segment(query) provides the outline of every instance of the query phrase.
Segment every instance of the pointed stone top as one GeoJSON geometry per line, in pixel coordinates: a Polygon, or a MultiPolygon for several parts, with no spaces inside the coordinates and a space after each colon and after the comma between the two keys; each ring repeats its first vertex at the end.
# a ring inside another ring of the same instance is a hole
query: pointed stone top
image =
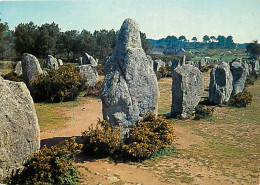
{"type": "Polygon", "coordinates": [[[126,19],[125,19],[121,27],[118,38],[116,48],[117,51],[123,51],[132,48],[142,48],[141,44],[140,33],[139,27],[137,22],[135,20],[128,18],[126,19]]]}

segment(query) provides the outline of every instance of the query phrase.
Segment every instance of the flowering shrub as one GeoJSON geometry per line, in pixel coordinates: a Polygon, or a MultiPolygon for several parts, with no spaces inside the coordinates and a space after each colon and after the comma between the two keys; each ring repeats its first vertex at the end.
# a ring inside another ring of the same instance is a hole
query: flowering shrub
{"type": "Polygon", "coordinates": [[[246,107],[248,105],[252,103],[253,99],[253,95],[249,92],[245,90],[244,91],[234,95],[231,97],[228,103],[229,106],[238,107],[238,108],[242,107],[246,107]]]}
{"type": "Polygon", "coordinates": [[[153,114],[150,113],[143,117],[141,121],[134,126],[130,131],[129,138],[126,138],[125,143],[122,147],[122,150],[126,153],[129,158],[136,160],[142,160],[150,157],[160,149],[165,149],[175,141],[176,137],[175,131],[171,125],[170,121],[169,121],[162,117],[157,117],[153,114]]]}
{"type": "Polygon", "coordinates": [[[101,87],[103,83],[102,79],[101,81],[100,79],[95,85],[91,85],[86,87],[85,94],[85,96],[89,96],[100,97],[100,93],[101,87]]]}
{"type": "Polygon", "coordinates": [[[92,124],[88,130],[83,132],[82,134],[84,143],[84,150],[89,154],[95,154],[101,156],[105,156],[113,155],[113,153],[117,150],[119,150],[120,146],[121,139],[120,138],[120,132],[118,127],[111,127],[110,123],[104,120],[98,120],[98,123],[95,128],[92,124]]]}
{"type": "Polygon", "coordinates": [[[85,88],[85,83],[86,85],[87,80],[86,78],[82,78],[79,71],[75,68],[68,66],[61,66],[59,70],[55,71],[56,70],[48,70],[48,75],[41,74],[37,76],[37,80],[32,80],[32,85],[33,97],[35,101],[40,102],[38,101],[56,102],[73,100],[77,97],[81,90],[85,88]]]}
{"type": "Polygon", "coordinates": [[[80,145],[75,142],[75,138],[64,141],[57,145],[52,146],[51,148],[47,148],[45,144],[37,153],[33,154],[31,158],[24,164],[24,168],[22,172],[11,178],[10,183],[13,184],[35,184],[42,185],[49,184],[47,185],[56,184],[76,184],[77,179],[80,174],[77,167],[73,166],[74,157],[81,152],[82,145],[80,145]]]}
{"type": "Polygon", "coordinates": [[[176,135],[174,130],[170,122],[162,117],[157,117],[153,114],[149,114],[146,116],[144,116],[142,120],[138,123],[130,130],[129,137],[124,138],[120,138],[120,132],[118,127],[112,128],[109,122],[99,120],[98,124],[95,128],[91,126],[88,131],[83,132],[82,134],[84,142],[84,150],[89,153],[101,156],[121,157],[125,157],[129,159],[138,160],[142,160],[150,157],[160,149],[165,149],[175,141],[176,135]]]}
{"type": "Polygon", "coordinates": [[[193,119],[198,120],[208,118],[209,118],[213,115],[214,109],[215,108],[211,108],[208,106],[198,105],[197,107],[196,105],[195,112],[195,118],[193,119]]]}

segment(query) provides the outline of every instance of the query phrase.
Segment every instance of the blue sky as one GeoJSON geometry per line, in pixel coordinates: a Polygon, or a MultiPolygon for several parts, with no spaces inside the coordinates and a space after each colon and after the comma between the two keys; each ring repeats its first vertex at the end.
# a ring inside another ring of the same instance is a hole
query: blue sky
{"type": "Polygon", "coordinates": [[[3,22],[8,22],[10,29],[14,29],[21,22],[25,23],[32,21],[38,25],[54,22],[58,24],[62,31],[70,30],[74,29],[79,30],[85,29],[91,31],[103,29],[110,29],[119,30],[124,18],[134,18],[139,24],[141,31],[146,33],[148,38],[159,39],[171,35],[179,36],[184,34],[189,40],[195,35],[200,41],[205,34],[212,36],[222,35],[226,36],[231,35],[234,37],[234,41],[239,43],[250,42],[256,39],[260,41],[260,0],[105,0],[55,1],[0,1],[0,17],[3,22]]]}

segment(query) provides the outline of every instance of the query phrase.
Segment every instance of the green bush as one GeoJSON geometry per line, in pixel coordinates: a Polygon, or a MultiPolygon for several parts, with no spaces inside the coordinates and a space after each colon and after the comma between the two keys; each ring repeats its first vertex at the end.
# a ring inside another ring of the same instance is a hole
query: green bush
{"type": "Polygon", "coordinates": [[[162,117],[157,117],[153,114],[147,114],[147,115],[143,117],[141,121],[138,123],[130,130],[129,137],[125,139],[125,143],[122,147],[122,150],[126,153],[127,157],[128,157],[135,160],[141,160],[149,158],[154,154],[160,149],[165,149],[175,141],[176,137],[175,131],[171,125],[171,122],[162,117]]]}
{"type": "Polygon", "coordinates": [[[237,94],[231,96],[230,100],[228,101],[228,105],[231,106],[240,108],[241,107],[245,107],[250,104],[252,103],[253,99],[253,95],[249,92],[245,90],[244,91],[237,94]]]}
{"type": "Polygon", "coordinates": [[[92,124],[87,131],[82,132],[82,136],[84,143],[84,151],[91,155],[93,154],[97,155],[101,157],[106,157],[114,154],[116,152],[115,151],[119,150],[121,142],[120,135],[120,131],[118,127],[111,127],[110,123],[104,120],[98,120],[98,123],[95,128],[92,124]]]}
{"type": "Polygon", "coordinates": [[[99,120],[96,127],[91,126],[88,130],[83,132],[82,135],[84,143],[84,150],[89,154],[97,156],[105,157],[109,156],[117,158],[119,157],[123,158],[123,160],[127,159],[136,160],[141,160],[146,159],[154,155],[158,150],[166,148],[174,142],[176,135],[174,130],[170,122],[162,117],[157,117],[153,114],[148,114],[138,123],[131,129],[128,137],[124,138],[120,138],[120,131],[118,127],[114,127],[112,128],[109,122],[99,120]]]}
{"type": "Polygon", "coordinates": [[[57,102],[73,100],[77,97],[81,90],[85,88],[87,80],[86,78],[82,78],[79,71],[74,67],[68,66],[61,66],[59,70],[48,70],[48,75],[41,74],[37,76],[37,80],[33,80],[32,83],[32,91],[33,97],[36,102],[42,101],[53,102],[57,102]]]}
{"type": "Polygon", "coordinates": [[[85,96],[89,96],[100,97],[100,93],[101,87],[103,83],[102,79],[101,81],[100,79],[95,85],[91,85],[87,86],[85,92],[85,96]]]}
{"type": "Polygon", "coordinates": [[[162,74],[158,71],[155,71],[155,75],[156,75],[158,81],[162,78],[162,74]]]}
{"type": "Polygon", "coordinates": [[[47,148],[45,144],[37,153],[33,154],[31,158],[24,164],[24,169],[19,174],[19,172],[11,178],[8,183],[11,184],[31,184],[40,185],[63,184],[68,184],[66,185],[76,184],[77,181],[80,174],[77,167],[76,168],[73,164],[75,156],[81,152],[82,145],[80,145],[75,142],[75,138],[64,141],[57,145],[52,146],[51,148],[47,148]]]}
{"type": "Polygon", "coordinates": [[[211,108],[208,106],[202,105],[198,105],[197,107],[196,105],[195,112],[195,118],[193,119],[198,120],[208,118],[209,118],[213,115],[214,109],[215,108],[211,108]]]}
{"type": "Polygon", "coordinates": [[[23,75],[19,76],[16,75],[16,73],[12,72],[9,73],[4,75],[3,78],[7,80],[19,82],[23,82],[23,75]]]}

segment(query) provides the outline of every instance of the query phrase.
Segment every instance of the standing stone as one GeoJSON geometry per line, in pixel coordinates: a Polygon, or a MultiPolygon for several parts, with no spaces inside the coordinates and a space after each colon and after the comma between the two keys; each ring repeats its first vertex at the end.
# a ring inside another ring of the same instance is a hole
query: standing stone
{"type": "Polygon", "coordinates": [[[60,59],[58,59],[58,65],[61,66],[63,65],[63,61],[60,59]]]}
{"type": "Polygon", "coordinates": [[[252,61],[251,62],[252,68],[252,72],[256,72],[254,73],[259,74],[259,61],[258,60],[254,60],[252,61]]]}
{"type": "Polygon", "coordinates": [[[157,114],[158,99],[159,93],[157,79],[148,59],[141,45],[140,32],[138,25],[133,19],[126,19],[121,27],[115,49],[108,63],[109,67],[107,69],[104,81],[101,92],[102,106],[103,118],[111,123],[112,126],[120,126],[121,132],[123,134],[129,131],[129,128],[139,121],[141,117],[149,112],[153,112],[157,114]]]}
{"type": "Polygon", "coordinates": [[[178,67],[173,70],[172,81],[172,103],[171,112],[173,116],[179,115],[183,118],[188,118],[194,110],[196,106],[197,106],[199,102],[201,97],[200,97],[203,91],[203,76],[199,69],[191,65],[187,64],[188,65],[180,66],[178,67]]]}
{"type": "Polygon", "coordinates": [[[31,87],[31,80],[35,80],[37,79],[36,76],[43,73],[43,72],[40,66],[38,59],[33,55],[26,53],[24,53],[22,59],[21,64],[22,62],[22,68],[23,76],[25,83],[29,86],[27,87],[31,87]]]}
{"type": "Polygon", "coordinates": [[[94,67],[96,67],[98,63],[97,60],[93,59],[95,58],[93,57],[87,53],[85,53],[85,55],[81,57],[80,57],[78,61],[79,65],[83,65],[90,64],[94,67]]]}
{"type": "Polygon", "coordinates": [[[233,78],[233,89],[232,94],[238,94],[238,93],[243,91],[246,79],[246,70],[242,65],[241,63],[236,61],[237,62],[233,62],[230,64],[230,68],[233,78]]]}
{"type": "Polygon", "coordinates": [[[86,64],[88,65],[83,65],[79,66],[81,76],[84,78],[85,77],[87,77],[88,81],[87,84],[90,85],[95,85],[97,82],[99,77],[97,72],[95,68],[90,64],[86,64]]]}
{"type": "Polygon", "coordinates": [[[222,63],[212,69],[210,73],[209,95],[209,100],[211,103],[218,104],[222,104],[228,101],[230,98],[233,88],[232,81],[233,83],[233,77],[230,70],[230,66],[225,62],[222,62],[222,63]]]}
{"type": "Polygon", "coordinates": [[[203,59],[199,61],[198,66],[199,64],[199,68],[201,71],[202,68],[206,66],[206,63],[204,59],[203,59]]]}
{"type": "Polygon", "coordinates": [[[171,65],[172,69],[173,70],[178,67],[181,66],[185,65],[186,62],[185,59],[186,58],[185,55],[180,59],[177,59],[172,62],[172,67],[171,65]]]}
{"type": "Polygon", "coordinates": [[[154,62],[151,56],[149,55],[147,55],[147,56],[149,63],[150,66],[153,70],[154,68],[154,62]]]}
{"type": "Polygon", "coordinates": [[[246,71],[246,72],[247,77],[250,73],[249,70],[249,66],[246,60],[243,60],[241,64],[242,66],[246,71]]]}
{"type": "Polygon", "coordinates": [[[46,68],[54,70],[58,70],[59,68],[58,60],[54,57],[52,55],[48,55],[46,59],[45,60],[44,64],[44,68],[46,68]]]}
{"type": "Polygon", "coordinates": [[[32,98],[26,86],[23,82],[16,82],[5,80],[0,76],[0,95],[1,99],[0,104],[0,180],[10,175],[14,171],[21,167],[22,165],[31,154],[37,152],[40,146],[40,132],[39,128],[38,121],[32,98]]]}
{"type": "MultiPolygon", "coordinates": [[[[154,63],[154,71],[159,71],[159,70],[162,66],[165,67],[165,62],[164,62],[161,60],[155,60],[154,63]]],[[[149,58],[148,60],[150,61],[149,58]]]]}
{"type": "Polygon", "coordinates": [[[20,60],[16,65],[14,71],[14,72],[17,76],[21,76],[23,74],[22,71],[22,65],[20,60]]]}

